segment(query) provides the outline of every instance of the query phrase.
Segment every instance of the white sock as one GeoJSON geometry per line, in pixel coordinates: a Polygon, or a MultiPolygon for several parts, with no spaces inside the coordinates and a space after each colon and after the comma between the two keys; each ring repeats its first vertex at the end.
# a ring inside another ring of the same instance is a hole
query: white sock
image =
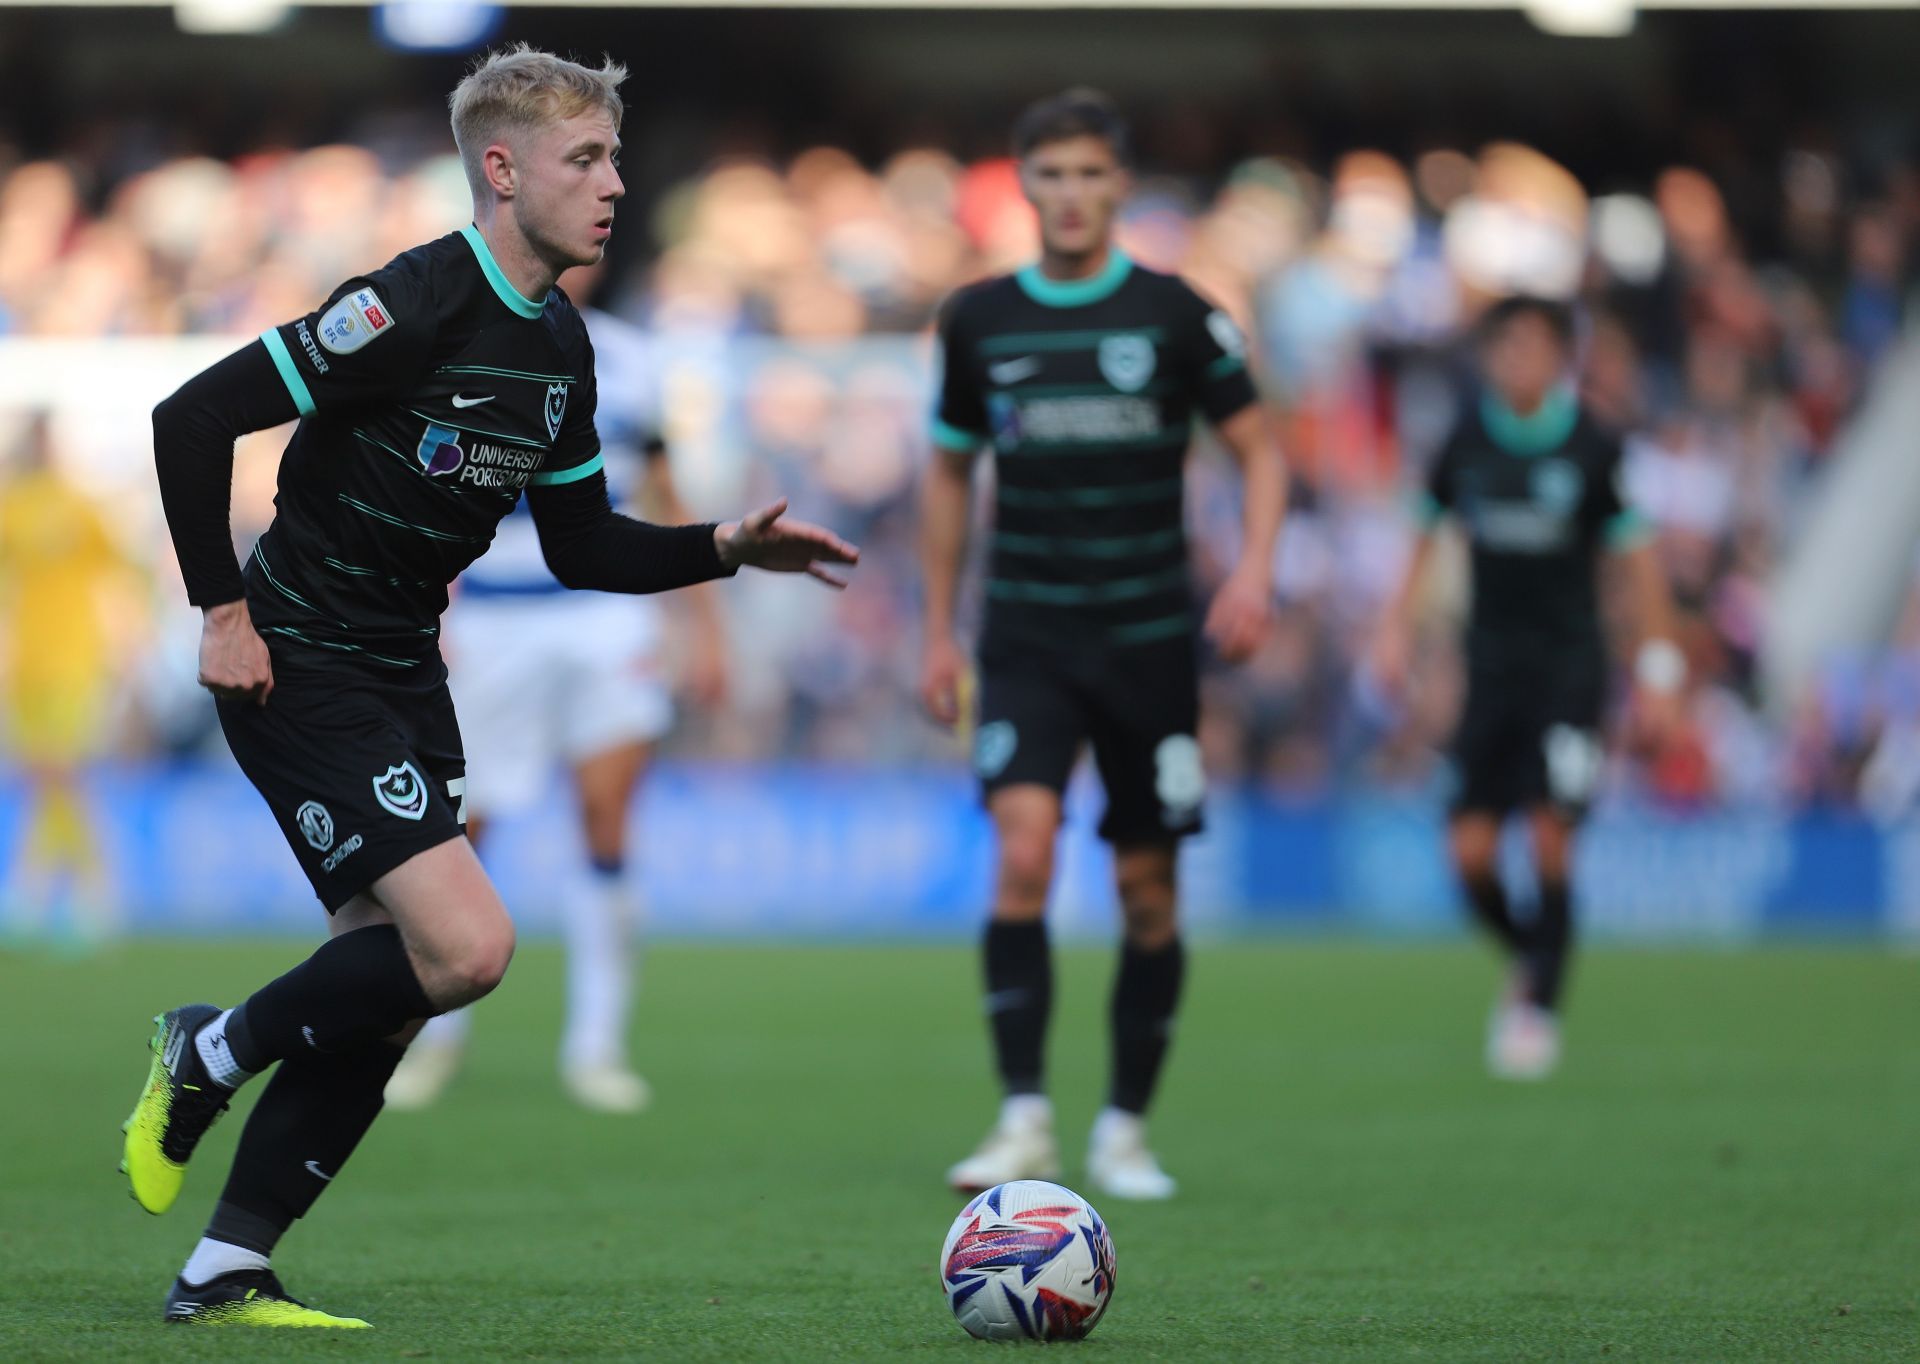
{"type": "Polygon", "coordinates": [[[199,1056],[215,1083],[231,1090],[236,1089],[254,1076],[254,1072],[244,1070],[234,1060],[226,1036],[226,1024],[233,1010],[227,1009],[199,1031],[195,1038],[195,1046],[199,1056]]]}
{"type": "Polygon", "coordinates": [[[258,1252],[207,1237],[203,1237],[192,1252],[180,1276],[189,1286],[202,1286],[221,1275],[242,1270],[270,1268],[270,1258],[258,1252]]]}
{"type": "Polygon", "coordinates": [[[1007,1096],[1003,1101],[1000,1114],[1000,1123],[1004,1126],[1038,1126],[1051,1127],[1053,1122],[1053,1109],[1050,1099],[1043,1095],[1033,1094],[1007,1096]]]}
{"type": "Polygon", "coordinates": [[[567,959],[567,1011],[561,1051],[562,1066],[624,1065],[634,979],[632,931],[635,908],[622,872],[593,869],[580,879],[563,908],[563,922],[567,959]]]}
{"type": "Polygon", "coordinates": [[[1091,1144],[1097,1148],[1113,1145],[1140,1146],[1145,1144],[1145,1124],[1142,1116],[1112,1107],[1107,1107],[1097,1116],[1091,1134],[1091,1144]]]}
{"type": "Polygon", "coordinates": [[[420,1048],[458,1048],[464,1046],[471,1031],[471,1011],[463,1008],[429,1018],[410,1046],[420,1048]]]}

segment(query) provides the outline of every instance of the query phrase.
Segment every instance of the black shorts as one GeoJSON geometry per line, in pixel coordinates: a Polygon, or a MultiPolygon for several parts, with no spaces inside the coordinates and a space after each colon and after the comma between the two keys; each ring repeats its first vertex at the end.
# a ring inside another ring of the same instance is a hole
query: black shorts
{"type": "Polygon", "coordinates": [[[275,686],[266,705],[224,700],[216,702],[223,731],[239,766],[267,802],[321,902],[330,913],[411,857],[464,832],[465,763],[452,701],[438,661],[387,678],[368,669],[312,668],[299,654],[274,649],[275,686]]]}
{"type": "Polygon", "coordinates": [[[1197,739],[1198,687],[1196,655],[1191,639],[1181,639],[1121,650],[1093,650],[1071,657],[1011,653],[983,654],[974,764],[986,797],[1007,786],[1036,783],[1063,793],[1084,741],[1089,742],[1108,798],[1098,833],[1109,842],[1126,845],[1167,842],[1202,831],[1205,784],[1197,739]]]}
{"type": "Polygon", "coordinates": [[[1466,702],[1451,751],[1457,779],[1453,811],[1503,814],[1548,805],[1575,819],[1584,815],[1602,775],[1603,751],[1601,736],[1605,686],[1604,662],[1596,653],[1574,651],[1544,662],[1470,656],[1466,702]]]}

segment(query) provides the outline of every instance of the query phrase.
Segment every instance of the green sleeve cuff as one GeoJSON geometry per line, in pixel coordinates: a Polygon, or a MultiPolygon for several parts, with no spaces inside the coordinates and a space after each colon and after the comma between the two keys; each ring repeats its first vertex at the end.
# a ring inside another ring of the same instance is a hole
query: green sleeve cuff
{"type": "Polygon", "coordinates": [[[1412,509],[1415,522],[1423,530],[1430,530],[1445,516],[1445,509],[1431,493],[1421,492],[1413,501],[1412,509]]]}
{"type": "Polygon", "coordinates": [[[985,441],[985,436],[963,430],[937,418],[932,419],[930,430],[933,442],[942,449],[953,453],[974,454],[985,441]]]}
{"type": "Polygon", "coordinates": [[[553,486],[577,482],[603,470],[604,466],[604,456],[597,451],[590,459],[576,466],[550,472],[541,472],[530,475],[529,484],[535,486],[553,486]]]}
{"type": "Polygon", "coordinates": [[[1208,364],[1204,371],[1206,378],[1212,380],[1226,377],[1245,368],[1245,359],[1241,356],[1230,354],[1223,354],[1208,364]]]}
{"type": "Polygon", "coordinates": [[[1607,524],[1605,534],[1607,546],[1614,551],[1623,551],[1635,548],[1651,540],[1654,533],[1654,526],[1643,514],[1634,509],[1627,509],[1615,515],[1607,524]]]}
{"type": "Polygon", "coordinates": [[[292,358],[277,328],[267,328],[260,337],[297,408],[299,415],[303,417],[313,415],[317,409],[308,387],[296,368],[292,358]]]}

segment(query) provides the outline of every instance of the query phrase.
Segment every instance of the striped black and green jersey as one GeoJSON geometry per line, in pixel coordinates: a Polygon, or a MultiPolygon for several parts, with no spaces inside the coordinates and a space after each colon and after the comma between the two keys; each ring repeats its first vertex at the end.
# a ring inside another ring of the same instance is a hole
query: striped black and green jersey
{"type": "Polygon", "coordinates": [[[275,518],[246,563],[248,611],[261,634],[380,665],[407,666],[433,656],[448,584],[482,552],[525,488],[574,483],[600,471],[593,353],[582,318],[560,289],[536,301],[518,293],[472,226],[399,255],[385,267],[345,283],[317,310],[260,337],[301,418],[280,466],[275,518]]]}
{"type": "Polygon", "coordinates": [[[950,299],[939,320],[944,363],[933,427],[935,445],[960,454],[990,447],[995,455],[996,493],[981,651],[1122,646],[1190,636],[1195,627],[1183,514],[1183,468],[1196,416],[1218,425],[1256,400],[1235,323],[1177,277],[1142,268],[1115,250],[1099,275],[1072,282],[1053,281],[1033,268],[966,287],[950,299]]]}

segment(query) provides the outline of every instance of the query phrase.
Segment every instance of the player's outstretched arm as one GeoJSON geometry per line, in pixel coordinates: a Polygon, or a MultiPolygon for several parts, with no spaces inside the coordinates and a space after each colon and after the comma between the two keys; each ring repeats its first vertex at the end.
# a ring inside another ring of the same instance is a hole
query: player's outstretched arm
{"type": "Polygon", "coordinates": [[[264,703],[273,686],[270,658],[265,643],[251,625],[231,538],[230,513],[233,448],[237,436],[291,421],[298,413],[264,345],[257,340],[195,376],[153,410],[155,462],[164,511],[190,602],[204,610],[198,681],[218,696],[264,703]]]}
{"type": "Polygon", "coordinates": [[[1220,424],[1217,434],[1241,467],[1243,486],[1243,548],[1237,565],[1215,595],[1204,630],[1226,662],[1240,662],[1252,656],[1264,642],[1272,626],[1272,568],[1275,545],[1286,510],[1287,493],[1285,467],[1263,406],[1253,402],[1220,424]]]}
{"type": "Polygon", "coordinates": [[[825,529],[808,523],[783,519],[788,503],[784,497],[738,521],[723,523],[714,528],[713,539],[719,560],[730,571],[746,565],[769,571],[806,574],[836,589],[844,588],[847,580],[826,566],[857,564],[859,550],[825,529]]]}

